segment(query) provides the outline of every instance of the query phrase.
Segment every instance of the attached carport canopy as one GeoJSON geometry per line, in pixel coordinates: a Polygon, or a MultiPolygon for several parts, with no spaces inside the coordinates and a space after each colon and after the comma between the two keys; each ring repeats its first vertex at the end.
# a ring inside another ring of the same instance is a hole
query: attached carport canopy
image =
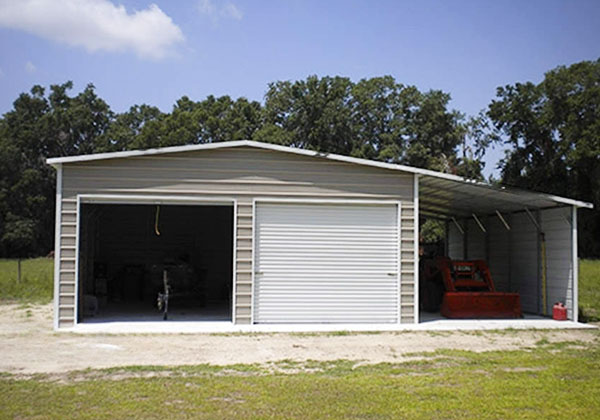
{"type": "Polygon", "coordinates": [[[509,213],[527,210],[540,209],[547,209],[568,206],[587,208],[593,208],[593,204],[580,201],[552,195],[511,188],[493,186],[482,182],[466,180],[462,178],[444,174],[424,174],[419,175],[419,190],[420,210],[423,215],[447,219],[454,217],[459,218],[466,218],[474,215],[487,215],[509,213]]]}

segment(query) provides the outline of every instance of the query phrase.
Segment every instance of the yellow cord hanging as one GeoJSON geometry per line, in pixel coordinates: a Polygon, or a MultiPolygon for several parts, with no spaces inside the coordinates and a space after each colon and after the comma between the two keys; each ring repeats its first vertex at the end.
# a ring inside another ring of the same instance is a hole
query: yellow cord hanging
{"type": "Polygon", "coordinates": [[[546,245],[545,234],[540,232],[541,240],[541,245],[542,279],[542,293],[543,311],[543,315],[548,315],[548,310],[547,287],[547,264],[546,245]]]}
{"type": "Polygon", "coordinates": [[[157,236],[160,236],[160,232],[158,228],[159,217],[160,211],[160,206],[158,205],[157,204],[156,209],[155,224],[154,229],[157,236]]]}

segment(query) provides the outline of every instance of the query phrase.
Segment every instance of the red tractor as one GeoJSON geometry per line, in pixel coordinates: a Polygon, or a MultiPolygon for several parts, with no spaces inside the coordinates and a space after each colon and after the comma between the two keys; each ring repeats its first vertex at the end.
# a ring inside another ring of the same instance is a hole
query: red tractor
{"type": "Polygon", "coordinates": [[[480,260],[470,261],[453,261],[446,257],[438,257],[433,261],[424,262],[426,269],[423,274],[424,287],[426,288],[439,282],[440,276],[444,287],[440,311],[442,315],[448,318],[522,318],[519,293],[513,293],[497,292],[490,274],[489,269],[484,261],[480,260]]]}

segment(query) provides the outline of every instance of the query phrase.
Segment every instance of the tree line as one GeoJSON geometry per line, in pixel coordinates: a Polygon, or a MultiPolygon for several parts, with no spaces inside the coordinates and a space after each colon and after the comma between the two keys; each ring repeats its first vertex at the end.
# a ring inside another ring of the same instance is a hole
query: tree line
{"type": "Polygon", "coordinates": [[[114,113],[91,84],[75,95],[69,95],[74,85],[70,82],[49,87],[35,86],[29,92],[20,94],[9,111],[0,118],[0,257],[44,255],[53,248],[55,171],[44,162],[47,157],[63,156],[248,139],[431,169],[481,180],[485,150],[498,145],[508,146],[505,157],[499,163],[501,177],[491,181],[595,202],[596,210],[580,212],[580,256],[600,256],[600,121],[600,63],[599,59],[550,70],[541,83],[518,83],[498,88],[496,96],[479,115],[469,117],[449,107],[450,94],[439,90],[421,91],[413,86],[403,85],[390,76],[370,78],[354,82],[345,77],[308,77],[304,80],[274,82],[268,85],[263,103],[240,98],[210,96],[198,102],[185,96],[177,100],[169,113],[149,105],[134,105],[127,112],[114,113]]]}

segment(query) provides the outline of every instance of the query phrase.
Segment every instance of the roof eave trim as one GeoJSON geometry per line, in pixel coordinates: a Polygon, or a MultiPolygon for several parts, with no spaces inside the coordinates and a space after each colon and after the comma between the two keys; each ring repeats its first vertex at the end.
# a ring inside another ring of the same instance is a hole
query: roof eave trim
{"type": "MultiPolygon", "coordinates": [[[[143,150],[101,153],[75,156],[48,158],[45,162],[56,167],[57,164],[83,162],[99,160],[145,156],[192,151],[211,150],[238,147],[252,147],[313,157],[319,157],[336,161],[399,171],[462,183],[492,189],[496,188],[484,182],[466,179],[460,176],[397,164],[376,161],[322,152],[248,140],[238,140],[215,143],[209,143],[192,145],[176,146],[143,150]]],[[[537,193],[551,200],[562,204],[591,209],[593,204],[567,198],[537,193]]]]}
{"type": "Polygon", "coordinates": [[[556,202],[567,205],[572,206],[583,208],[592,209],[594,208],[594,205],[591,203],[567,198],[559,196],[549,195],[545,195],[547,198],[556,202]]]}
{"type": "MultiPolygon", "coordinates": [[[[238,140],[215,143],[210,143],[159,148],[140,150],[102,153],[74,156],[49,158],[45,161],[51,165],[57,163],[71,163],[120,158],[136,157],[170,153],[178,153],[190,151],[212,150],[221,148],[240,147],[254,147],[269,150],[278,151],[313,157],[319,157],[342,162],[352,163],[387,169],[404,171],[409,173],[422,174],[455,181],[478,184],[478,181],[467,180],[459,176],[441,173],[434,171],[397,164],[381,162],[329,153],[291,147],[248,140],[238,140]]],[[[480,185],[487,185],[481,182],[480,185]]]]}
{"type": "Polygon", "coordinates": [[[248,145],[249,141],[243,140],[235,141],[217,143],[210,143],[194,145],[177,146],[139,150],[115,152],[100,153],[84,155],[62,157],[48,158],[45,162],[51,165],[58,163],[68,163],[85,162],[99,160],[145,156],[169,153],[174,153],[199,150],[205,150],[216,149],[224,147],[238,147],[248,145]]]}

